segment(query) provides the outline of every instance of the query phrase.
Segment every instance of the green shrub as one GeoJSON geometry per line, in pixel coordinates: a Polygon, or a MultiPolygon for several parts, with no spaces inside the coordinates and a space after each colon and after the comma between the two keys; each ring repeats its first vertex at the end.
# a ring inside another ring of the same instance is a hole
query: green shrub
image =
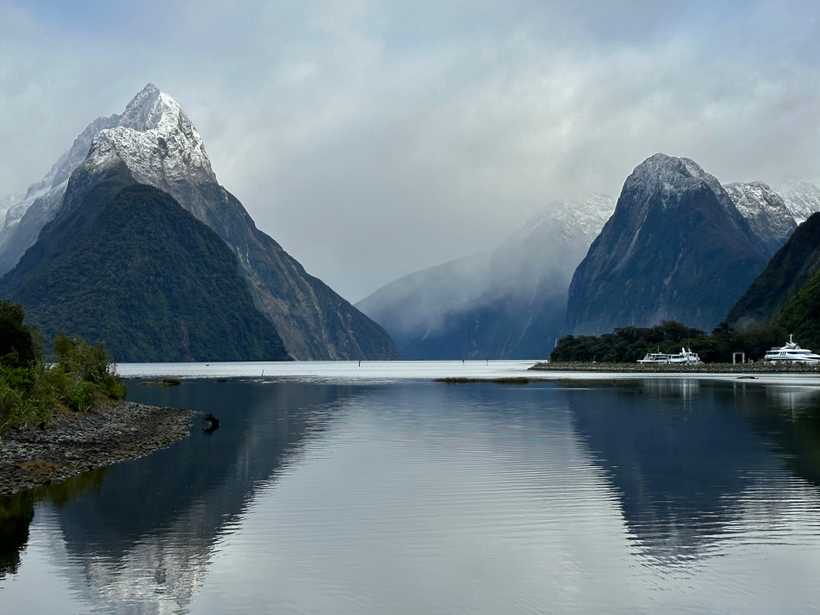
{"type": "Polygon", "coordinates": [[[83,412],[92,408],[95,404],[97,400],[98,392],[97,386],[90,382],[84,381],[80,381],[75,383],[65,400],[72,410],[83,412]]]}
{"type": "Polygon", "coordinates": [[[77,338],[58,336],[55,341],[54,353],[57,363],[47,366],[43,361],[38,342],[38,333],[24,325],[22,308],[0,301],[0,432],[11,427],[33,425],[47,421],[54,410],[60,407],[79,412],[87,411],[104,399],[118,400],[125,397],[126,389],[121,380],[110,371],[109,358],[103,346],[93,346],[77,338]]]}

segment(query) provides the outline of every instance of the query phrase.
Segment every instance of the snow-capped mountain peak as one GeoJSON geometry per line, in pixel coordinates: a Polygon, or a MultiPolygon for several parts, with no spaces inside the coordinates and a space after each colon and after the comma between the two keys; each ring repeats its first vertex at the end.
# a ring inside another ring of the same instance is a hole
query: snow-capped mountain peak
{"type": "Polygon", "coordinates": [[[116,126],[100,130],[92,142],[85,164],[88,169],[104,167],[120,160],[126,164],[138,180],[158,186],[181,179],[200,181],[216,181],[201,135],[176,101],[149,82],[127,105],[116,126]]]}
{"type": "Polygon", "coordinates": [[[800,180],[788,180],[777,186],[779,194],[781,194],[789,210],[799,225],[810,217],[813,213],[820,211],[820,187],[816,184],[808,181],[800,180]]]}
{"type": "Polygon", "coordinates": [[[746,219],[752,230],[761,240],[777,249],[785,242],[797,225],[783,198],[772,189],[767,183],[757,181],[743,183],[739,182],[727,184],[724,187],[738,211],[746,219]]]}
{"type": "Polygon", "coordinates": [[[717,198],[726,208],[731,209],[731,202],[723,191],[717,178],[707,172],[693,160],[688,158],[671,156],[661,153],[656,153],[645,160],[634,169],[624,184],[624,190],[637,196],[635,202],[644,207],[649,205],[648,196],[655,194],[661,194],[660,202],[664,208],[670,206],[677,201],[672,197],[697,185],[705,185],[714,192],[717,198]]]}
{"type": "Polygon", "coordinates": [[[543,234],[544,229],[548,229],[568,240],[575,238],[586,238],[587,242],[591,242],[599,232],[613,212],[615,205],[615,201],[611,196],[600,194],[592,194],[582,199],[554,201],[529,219],[527,223],[510,236],[508,242],[515,244],[525,240],[530,235],[543,234]]]}
{"type": "MultiPolygon", "coordinates": [[[[182,183],[217,183],[201,135],[177,102],[150,82],[129,102],[122,113],[96,119],[89,123],[40,181],[31,185],[23,196],[9,199],[1,207],[7,211],[0,215],[0,274],[10,270],[36,239],[44,225],[53,219],[62,206],[69,179],[74,171],[82,166],[92,172],[123,161],[136,180],[166,190],[179,200],[190,194],[190,190],[173,187],[182,183]]],[[[201,206],[189,204],[191,209],[202,217],[201,206]]]]}

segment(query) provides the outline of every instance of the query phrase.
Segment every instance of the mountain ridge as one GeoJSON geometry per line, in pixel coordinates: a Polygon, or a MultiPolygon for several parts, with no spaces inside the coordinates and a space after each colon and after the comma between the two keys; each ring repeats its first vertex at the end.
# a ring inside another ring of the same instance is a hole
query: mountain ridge
{"type": "Polygon", "coordinates": [[[316,277],[312,276],[271,237],[259,230],[239,200],[218,183],[200,134],[176,101],[149,83],[129,103],[122,114],[97,119],[86,127],[67,153],[55,164],[46,179],[52,178],[45,197],[39,196],[31,201],[17,224],[5,227],[0,240],[0,272],[10,269],[35,242],[41,230],[64,208],[82,207],[86,190],[118,164],[124,164],[137,182],[152,186],[168,194],[184,209],[216,232],[237,258],[256,307],[274,324],[290,355],[298,359],[380,359],[396,357],[396,351],[387,333],[316,277]],[[89,147],[84,158],[72,171],[72,191],[66,191],[69,179],[53,185],[75,161],[87,142],[89,147]]]}
{"type": "Polygon", "coordinates": [[[731,325],[743,328],[770,322],[790,299],[803,288],[820,268],[820,213],[815,213],[797,228],[786,243],[773,257],[728,313],[727,320],[731,325]]]}
{"type": "MultiPolygon", "coordinates": [[[[84,191],[82,207],[63,208],[43,230],[39,241],[27,251],[16,268],[0,280],[0,294],[24,305],[29,319],[44,333],[47,348],[57,333],[67,333],[105,344],[115,361],[285,360],[290,358],[273,324],[256,309],[237,260],[217,234],[182,208],[171,196],[155,188],[136,182],[124,164],[109,167],[104,176],[84,191]]],[[[70,180],[67,193],[72,194],[75,187],[70,180]]]]}
{"type": "Polygon", "coordinates": [[[492,251],[457,259],[401,277],[375,291],[358,304],[361,309],[386,328],[396,342],[403,357],[418,359],[538,358],[547,356],[563,327],[567,289],[572,272],[599,228],[603,225],[613,206],[613,199],[602,195],[593,195],[582,201],[553,202],[497,245],[492,251]]]}
{"type": "Polygon", "coordinates": [[[769,255],[718,180],[690,159],[656,154],[641,162],[626,179],[613,214],[594,241],[573,275],[567,305],[567,329],[575,334],[598,334],[623,326],[647,326],[666,320],[677,320],[689,326],[709,330],[720,322],[736,299],[765,265],[769,255]]]}

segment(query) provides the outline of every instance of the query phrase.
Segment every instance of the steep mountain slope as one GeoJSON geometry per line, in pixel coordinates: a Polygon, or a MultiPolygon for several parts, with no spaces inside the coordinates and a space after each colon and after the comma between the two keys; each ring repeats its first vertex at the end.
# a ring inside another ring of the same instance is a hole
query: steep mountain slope
{"type": "Polygon", "coordinates": [[[575,272],[570,286],[567,310],[567,324],[570,331],[582,334],[602,333],[626,325],[648,326],[666,320],[677,320],[689,326],[709,330],[722,320],[731,306],[766,264],[771,250],[758,240],[719,182],[691,160],[656,154],[639,165],[627,179],[613,214],[591,246],[588,253],[575,272]]]}
{"type": "Polygon", "coordinates": [[[813,213],[820,212],[820,188],[814,183],[802,180],[790,180],[776,186],[777,191],[783,198],[787,207],[794,217],[797,224],[800,224],[809,218],[813,213]]]}
{"type": "Polygon", "coordinates": [[[42,330],[49,344],[55,333],[64,332],[104,343],[117,361],[252,360],[279,360],[289,358],[273,324],[256,309],[236,257],[217,234],[180,207],[172,197],[156,188],[136,183],[123,164],[110,167],[90,185],[81,186],[81,177],[73,176],[66,193],[74,198],[77,206],[61,208],[53,222],[44,228],[36,245],[28,250],[17,267],[0,281],[0,294],[24,305],[30,320],[42,330]]]}
{"type": "Polygon", "coordinates": [[[814,349],[820,347],[820,271],[815,270],[803,286],[786,300],[779,313],[775,316],[774,323],[783,330],[795,335],[795,339],[803,346],[814,349]]]}
{"type": "Polygon", "coordinates": [[[396,342],[403,357],[421,359],[498,358],[534,358],[547,356],[563,327],[567,288],[572,272],[613,208],[613,199],[597,195],[581,202],[553,203],[490,253],[464,258],[406,276],[378,290],[357,306],[387,329],[396,342]]]}
{"type": "Polygon", "coordinates": [[[120,126],[126,126],[138,129],[145,129],[145,123],[139,123],[140,114],[132,112],[139,106],[135,98],[122,115],[116,115],[98,118],[89,124],[77,137],[70,148],[57,161],[42,180],[30,186],[22,198],[9,197],[11,201],[0,232],[0,276],[13,268],[27,249],[34,244],[43,226],[53,219],[61,205],[70,174],[85,160],[93,141],[104,129],[120,126]]]}
{"type": "Polygon", "coordinates": [[[741,214],[747,221],[751,229],[768,250],[773,253],[782,246],[797,226],[793,214],[788,208],[783,198],[779,195],[768,185],[762,182],[728,183],[724,188],[741,214]]]}
{"type": "Polygon", "coordinates": [[[394,345],[384,330],[357,310],[318,279],[310,275],[270,237],[258,229],[240,202],[217,182],[202,137],[174,99],[149,83],[128,105],[122,114],[96,120],[84,130],[69,152],[64,155],[41,184],[31,188],[25,202],[13,210],[20,221],[7,228],[5,241],[0,238],[0,270],[11,267],[37,238],[40,230],[62,208],[74,206],[88,186],[92,186],[111,168],[124,164],[136,182],[156,187],[172,196],[182,207],[217,233],[237,257],[256,306],[274,324],[290,355],[299,359],[389,358],[395,356],[394,345]],[[73,194],[66,193],[65,171],[72,175],[73,194]]]}
{"type": "Polygon", "coordinates": [[[784,246],[780,249],[731,310],[727,319],[730,324],[743,328],[750,325],[767,323],[777,316],[785,304],[807,285],[820,268],[820,214],[814,214],[797,228],[784,246]]]}

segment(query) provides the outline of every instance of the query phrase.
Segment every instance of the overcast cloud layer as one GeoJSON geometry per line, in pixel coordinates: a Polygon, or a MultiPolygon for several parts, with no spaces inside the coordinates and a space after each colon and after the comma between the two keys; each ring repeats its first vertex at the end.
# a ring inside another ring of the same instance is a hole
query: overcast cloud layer
{"type": "Polygon", "coordinates": [[[617,195],[628,172],[644,158],[658,151],[692,157],[723,181],[820,177],[820,9],[815,2],[514,2],[456,1],[370,2],[363,0],[267,3],[181,2],[0,2],[0,194],[19,191],[41,177],[90,119],[117,112],[149,80],[181,102],[204,136],[218,179],[241,199],[259,224],[314,273],[353,301],[402,274],[485,248],[553,200],[599,192],[617,195]]]}

